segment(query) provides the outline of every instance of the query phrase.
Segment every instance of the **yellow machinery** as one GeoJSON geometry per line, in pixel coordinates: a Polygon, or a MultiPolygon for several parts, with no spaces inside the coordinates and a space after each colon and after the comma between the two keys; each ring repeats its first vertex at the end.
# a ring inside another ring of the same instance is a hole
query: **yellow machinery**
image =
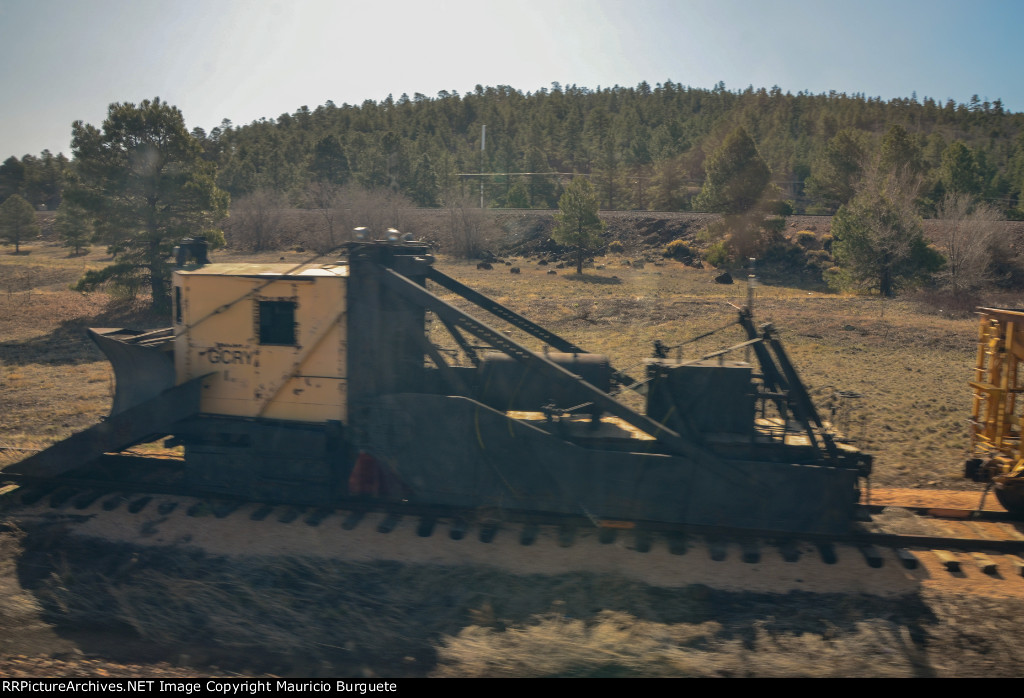
{"type": "Polygon", "coordinates": [[[970,384],[974,391],[971,424],[972,457],[966,463],[964,476],[992,485],[1001,504],[1011,512],[1024,514],[1024,454],[1021,437],[1024,426],[1024,414],[1020,408],[1024,400],[1018,398],[1024,391],[1024,376],[1017,368],[1024,359],[1024,310],[979,308],[980,320],[977,359],[974,378],[970,384]]]}

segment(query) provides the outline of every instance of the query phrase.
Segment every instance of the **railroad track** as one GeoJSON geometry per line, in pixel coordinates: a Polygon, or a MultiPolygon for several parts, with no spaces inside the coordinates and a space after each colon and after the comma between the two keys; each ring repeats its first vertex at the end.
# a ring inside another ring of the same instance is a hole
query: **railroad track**
{"type": "Polygon", "coordinates": [[[140,545],[193,545],[215,554],[294,555],[341,557],[366,562],[381,560],[458,565],[490,564],[524,573],[623,572],[657,585],[676,586],[693,583],[750,587],[766,580],[766,590],[801,588],[846,591],[873,590],[878,581],[887,593],[912,591],[916,585],[949,584],[1000,589],[999,593],[1024,595],[1024,527],[994,505],[982,511],[960,507],[927,507],[927,493],[898,505],[900,497],[878,497],[862,510],[862,519],[843,535],[801,535],[729,528],[652,525],[642,522],[602,521],[581,517],[539,517],[493,510],[460,511],[440,508],[348,502],[334,509],[308,508],[196,496],[174,476],[176,461],[166,460],[161,468],[150,467],[148,477],[131,481],[120,478],[122,469],[137,471],[126,459],[107,468],[108,479],[85,477],[54,484],[25,482],[5,488],[1,497],[8,514],[29,525],[64,526],[73,533],[140,545]]]}

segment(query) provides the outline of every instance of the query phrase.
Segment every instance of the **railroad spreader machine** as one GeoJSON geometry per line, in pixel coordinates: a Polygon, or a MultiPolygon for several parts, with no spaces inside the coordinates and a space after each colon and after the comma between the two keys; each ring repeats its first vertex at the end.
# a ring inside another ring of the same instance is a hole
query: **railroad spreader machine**
{"type": "Polygon", "coordinates": [[[158,331],[94,328],[91,335],[113,364],[117,384],[111,414],[102,422],[8,468],[3,476],[13,481],[180,492],[209,497],[328,509],[365,508],[477,521],[575,522],[585,526],[670,530],[699,525],[826,535],[847,530],[855,515],[862,480],[871,472],[871,458],[845,442],[821,418],[771,325],[756,327],[747,307],[735,315],[743,333],[739,344],[693,359],[650,358],[636,377],[614,368],[606,356],[588,352],[438,270],[426,243],[390,238],[348,243],[342,259],[330,264],[185,263],[173,273],[171,326],[158,331]],[[168,472],[168,459],[117,458],[128,447],[157,439],[184,452],[172,476],[147,474],[168,472]]]}

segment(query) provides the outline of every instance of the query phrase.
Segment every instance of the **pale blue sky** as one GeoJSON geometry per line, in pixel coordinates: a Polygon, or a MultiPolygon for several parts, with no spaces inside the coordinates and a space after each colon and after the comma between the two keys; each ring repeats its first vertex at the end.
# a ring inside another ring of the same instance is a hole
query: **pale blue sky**
{"type": "Polygon", "coordinates": [[[111,102],[135,102],[158,96],[183,110],[188,126],[210,129],[226,118],[240,124],[334,101],[337,105],[419,92],[434,97],[441,90],[463,93],[481,85],[509,85],[526,93],[555,82],[590,87],[673,81],[707,89],[724,80],[728,90],[778,85],[785,91],[862,93],[887,99],[912,95],[967,102],[974,93],[987,100],[1001,99],[1008,110],[1024,112],[1024,0],[785,1],[777,0],[381,0],[0,0],[0,159],[49,150],[70,155],[71,124],[76,118],[100,126],[111,102]]]}

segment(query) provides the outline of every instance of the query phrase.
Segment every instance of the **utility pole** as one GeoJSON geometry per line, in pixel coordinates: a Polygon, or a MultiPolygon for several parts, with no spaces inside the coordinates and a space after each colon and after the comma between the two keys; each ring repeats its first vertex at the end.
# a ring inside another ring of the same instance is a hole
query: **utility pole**
{"type": "Polygon", "coordinates": [[[486,126],[484,123],[482,126],[480,163],[480,208],[484,209],[484,179],[483,174],[484,156],[486,137],[486,126]]]}
{"type": "MultiPolygon", "coordinates": [[[[751,321],[753,323],[753,310],[755,290],[757,285],[756,268],[756,258],[750,256],[749,261],[749,267],[747,293],[747,310],[750,315],[751,321]]],[[[745,362],[750,363],[750,345],[745,350],[745,362]]]]}

